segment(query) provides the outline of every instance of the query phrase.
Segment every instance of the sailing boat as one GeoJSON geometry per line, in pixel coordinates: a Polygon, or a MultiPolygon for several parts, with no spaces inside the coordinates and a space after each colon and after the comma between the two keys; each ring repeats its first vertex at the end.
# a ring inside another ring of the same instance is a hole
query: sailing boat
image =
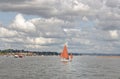
{"type": "Polygon", "coordinates": [[[66,44],[65,43],[63,50],[60,55],[61,59],[61,61],[69,61],[70,60],[71,61],[73,57],[72,54],[69,56],[68,51],[66,44]],[[69,59],[69,57],[70,57],[70,58],[69,59]]]}

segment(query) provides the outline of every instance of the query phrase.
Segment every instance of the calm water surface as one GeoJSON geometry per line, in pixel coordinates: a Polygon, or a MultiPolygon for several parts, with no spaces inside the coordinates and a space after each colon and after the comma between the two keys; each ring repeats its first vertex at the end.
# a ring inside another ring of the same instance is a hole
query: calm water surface
{"type": "Polygon", "coordinates": [[[72,62],[66,63],[61,62],[59,57],[55,56],[37,56],[21,58],[16,58],[10,57],[0,56],[0,79],[120,79],[120,58],[114,58],[104,57],[86,56],[75,56],[72,62]]]}

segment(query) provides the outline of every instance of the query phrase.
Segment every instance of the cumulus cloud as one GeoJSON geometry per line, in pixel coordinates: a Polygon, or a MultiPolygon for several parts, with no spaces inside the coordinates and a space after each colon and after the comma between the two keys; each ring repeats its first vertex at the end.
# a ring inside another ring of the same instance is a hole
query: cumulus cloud
{"type": "Polygon", "coordinates": [[[47,37],[53,38],[52,37],[54,38],[57,37],[64,37],[64,33],[62,27],[63,26],[65,25],[64,21],[54,18],[47,19],[41,18],[36,18],[38,19],[33,19],[29,22],[32,22],[35,26],[36,24],[36,29],[40,29],[38,30],[37,30],[40,36],[47,37]]]}
{"type": "Polygon", "coordinates": [[[84,21],[88,21],[88,19],[85,15],[82,19],[84,21]]]}
{"type": "Polygon", "coordinates": [[[118,0],[28,0],[18,0],[20,1],[13,0],[7,1],[9,0],[0,0],[0,11],[5,12],[13,12],[22,13],[17,15],[16,16],[12,22],[7,26],[0,26],[0,35],[2,43],[3,44],[9,45],[9,47],[23,48],[35,50],[43,50],[41,49],[47,50],[51,50],[55,49],[56,51],[60,50],[65,42],[68,41],[68,45],[70,49],[71,52],[99,52],[101,51],[107,53],[105,52],[110,52],[112,53],[113,51],[117,52],[119,51],[120,41],[120,36],[119,38],[120,32],[120,26],[119,28],[120,22],[120,1],[118,0]],[[38,17],[39,18],[34,18],[26,20],[27,19],[23,16],[24,14],[29,15],[37,15],[38,17]],[[19,46],[17,45],[19,42],[19,46]]]}
{"type": "Polygon", "coordinates": [[[67,16],[66,18],[68,19],[69,17],[78,15],[84,13],[89,10],[90,7],[86,4],[85,4],[78,0],[58,0],[60,1],[52,0],[33,0],[29,1],[25,0],[26,1],[15,1],[15,2],[11,4],[11,2],[2,1],[2,4],[1,2],[0,7],[4,7],[2,8],[0,8],[1,11],[10,11],[23,13],[27,14],[38,15],[42,17],[48,17],[46,18],[56,17],[54,16],[61,18],[65,18],[63,17],[67,16]]]}
{"type": "Polygon", "coordinates": [[[36,29],[34,25],[35,24],[30,23],[32,22],[26,21],[25,20],[22,15],[23,14],[18,14],[15,18],[15,20],[11,23],[9,27],[12,29],[20,31],[29,32],[34,32],[36,29]]]}
{"type": "Polygon", "coordinates": [[[111,36],[111,37],[115,39],[116,38],[118,38],[118,35],[117,30],[112,30],[114,31],[109,31],[109,32],[111,36]]]}
{"type": "Polygon", "coordinates": [[[6,28],[1,25],[0,28],[0,37],[12,37],[17,36],[18,32],[17,34],[17,31],[13,31],[6,28]]]}
{"type": "Polygon", "coordinates": [[[63,27],[66,23],[63,22],[65,21],[55,18],[46,19],[42,18],[37,18],[26,20],[24,18],[22,14],[17,14],[15,18],[11,24],[5,28],[4,26],[1,26],[1,35],[4,37],[0,40],[3,42],[8,44],[9,46],[9,47],[13,48],[18,47],[21,49],[21,48],[28,49],[28,47],[30,51],[31,49],[35,50],[42,49],[42,46],[45,47],[52,45],[50,48],[49,49],[51,48],[51,50],[53,45],[54,48],[54,45],[58,45],[62,43],[63,45],[64,41],[64,40],[61,39],[64,38],[62,39],[67,39],[62,37],[65,37],[64,31],[63,28],[65,27],[63,27]],[[9,36],[9,38],[6,38],[6,36],[9,36]],[[15,31],[15,35],[14,33],[15,31]],[[19,43],[19,47],[18,45],[19,43]]]}
{"type": "Polygon", "coordinates": [[[118,0],[107,0],[106,3],[106,4],[108,7],[119,8],[120,4],[120,1],[118,0]]]}

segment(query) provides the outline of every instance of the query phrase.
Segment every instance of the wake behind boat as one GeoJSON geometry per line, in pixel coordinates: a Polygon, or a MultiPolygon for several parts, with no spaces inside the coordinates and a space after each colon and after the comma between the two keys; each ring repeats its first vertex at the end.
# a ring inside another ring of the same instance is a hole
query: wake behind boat
{"type": "Polygon", "coordinates": [[[65,43],[63,50],[60,55],[61,59],[61,61],[65,62],[70,61],[72,61],[73,56],[71,52],[70,56],[68,53],[67,45],[65,43]]]}

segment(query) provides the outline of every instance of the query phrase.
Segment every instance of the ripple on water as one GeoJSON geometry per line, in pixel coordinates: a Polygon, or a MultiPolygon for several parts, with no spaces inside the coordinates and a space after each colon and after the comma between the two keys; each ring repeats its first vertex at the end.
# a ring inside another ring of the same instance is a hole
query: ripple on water
{"type": "Polygon", "coordinates": [[[119,63],[120,59],[112,59],[96,57],[91,57],[87,56],[87,57],[78,56],[74,57],[73,61],[68,63],[64,63],[60,62],[60,61],[59,57],[52,56],[48,56],[40,57],[41,56],[26,57],[21,59],[17,58],[9,57],[1,57],[0,55],[0,79],[120,79],[120,75],[119,77],[120,71],[120,65],[119,63]]]}

